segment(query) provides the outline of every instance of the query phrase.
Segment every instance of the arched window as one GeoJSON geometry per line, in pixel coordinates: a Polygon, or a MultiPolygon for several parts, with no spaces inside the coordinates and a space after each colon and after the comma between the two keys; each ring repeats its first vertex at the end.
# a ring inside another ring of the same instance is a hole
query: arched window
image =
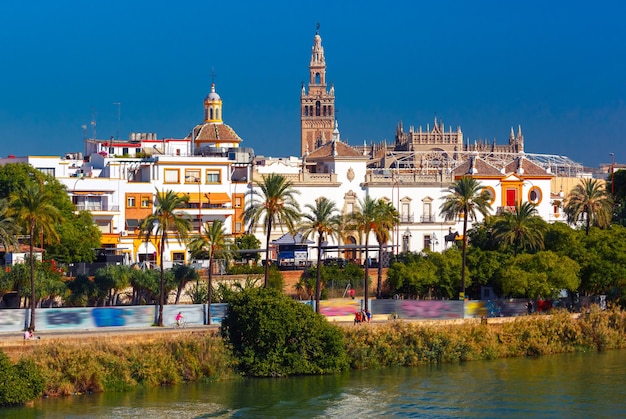
{"type": "Polygon", "coordinates": [[[327,108],[325,104],[323,107],[323,116],[326,116],[327,114],[327,108]]]}
{"type": "Polygon", "coordinates": [[[315,84],[320,84],[320,82],[321,78],[320,73],[316,73],[315,76],[315,84]]]}
{"type": "Polygon", "coordinates": [[[331,116],[332,116],[332,107],[330,104],[328,107],[328,115],[331,116]]]}
{"type": "Polygon", "coordinates": [[[308,106],[304,106],[304,110],[303,114],[304,116],[308,116],[308,106]]]}
{"type": "Polygon", "coordinates": [[[320,116],[321,109],[321,105],[320,101],[317,101],[316,104],[316,116],[320,116]]]}
{"type": "Polygon", "coordinates": [[[209,119],[212,120],[213,118],[213,108],[210,108],[209,113],[209,119]]]}

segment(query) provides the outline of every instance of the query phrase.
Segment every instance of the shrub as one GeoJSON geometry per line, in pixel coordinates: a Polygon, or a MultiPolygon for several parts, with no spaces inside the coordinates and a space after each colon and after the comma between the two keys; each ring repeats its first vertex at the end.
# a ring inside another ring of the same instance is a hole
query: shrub
{"type": "Polygon", "coordinates": [[[4,406],[21,404],[33,400],[41,395],[44,387],[44,381],[33,361],[22,359],[13,365],[5,353],[0,351],[0,406],[4,406]]]}
{"type": "Polygon", "coordinates": [[[330,373],[340,371],[348,367],[343,332],[337,327],[332,325],[306,305],[296,302],[276,290],[251,288],[236,294],[229,302],[228,310],[221,327],[221,334],[232,347],[234,355],[238,358],[240,371],[245,375],[256,376],[276,376],[330,373]]]}

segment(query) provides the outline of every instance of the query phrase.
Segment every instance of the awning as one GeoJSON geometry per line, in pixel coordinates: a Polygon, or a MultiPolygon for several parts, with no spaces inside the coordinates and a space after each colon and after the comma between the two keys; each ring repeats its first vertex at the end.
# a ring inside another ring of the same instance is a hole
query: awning
{"type": "Polygon", "coordinates": [[[116,243],[120,240],[119,239],[118,235],[113,235],[103,234],[101,238],[101,244],[118,244],[116,243]]]}
{"type": "Polygon", "coordinates": [[[232,202],[230,197],[227,193],[219,192],[211,192],[205,194],[210,204],[224,204],[232,202]]]}
{"type": "Polygon", "coordinates": [[[71,192],[75,195],[103,195],[106,193],[103,191],[73,191],[71,192]]]}
{"type": "Polygon", "coordinates": [[[181,197],[185,196],[189,196],[189,203],[199,203],[200,201],[204,204],[224,204],[232,202],[230,197],[227,193],[221,192],[211,192],[198,194],[197,192],[193,193],[179,193],[178,196],[181,197]]]}
{"type": "Polygon", "coordinates": [[[140,220],[136,219],[126,219],[126,224],[129,230],[133,230],[134,229],[139,228],[140,222],[140,220]]]}

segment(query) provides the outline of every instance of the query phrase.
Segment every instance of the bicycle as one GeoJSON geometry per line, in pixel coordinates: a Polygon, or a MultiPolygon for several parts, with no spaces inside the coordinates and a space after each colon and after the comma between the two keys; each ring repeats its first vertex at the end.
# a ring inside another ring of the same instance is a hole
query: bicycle
{"type": "Polygon", "coordinates": [[[187,323],[185,319],[181,319],[181,320],[176,321],[175,326],[177,328],[185,328],[187,327],[187,323]]]}

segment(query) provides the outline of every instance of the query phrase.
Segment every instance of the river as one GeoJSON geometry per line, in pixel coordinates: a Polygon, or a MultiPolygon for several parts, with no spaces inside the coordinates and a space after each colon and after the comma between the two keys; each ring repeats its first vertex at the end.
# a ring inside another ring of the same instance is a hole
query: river
{"type": "Polygon", "coordinates": [[[353,371],[333,376],[296,377],[285,379],[257,379],[212,383],[196,383],[162,388],[142,389],[125,393],[100,394],[44,399],[29,407],[5,408],[0,411],[0,418],[269,418],[369,418],[392,417],[447,418],[465,417],[476,418],[526,418],[531,417],[554,418],[605,418],[626,417],[626,350],[599,353],[580,353],[528,358],[503,359],[411,368],[393,368],[378,370],[353,371]]]}

